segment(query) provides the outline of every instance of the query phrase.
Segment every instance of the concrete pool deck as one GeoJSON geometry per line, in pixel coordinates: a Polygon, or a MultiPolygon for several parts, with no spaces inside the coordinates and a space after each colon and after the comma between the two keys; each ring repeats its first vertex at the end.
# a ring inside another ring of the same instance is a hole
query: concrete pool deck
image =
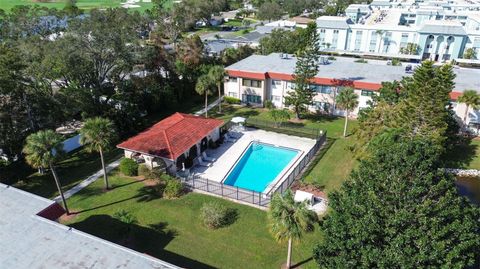
{"type": "MultiPolygon", "coordinates": [[[[290,148],[302,151],[303,153],[300,157],[314,147],[316,141],[312,139],[288,135],[256,129],[247,128],[244,131],[236,132],[238,139],[235,143],[225,142],[217,149],[211,149],[207,150],[207,156],[218,159],[209,167],[201,167],[197,166],[192,169],[194,173],[210,180],[218,182],[222,181],[235,163],[252,141],[257,141],[264,143],[290,148]]],[[[285,175],[281,175],[283,180],[285,175]]],[[[288,170],[283,172],[288,172],[288,170]]]]}

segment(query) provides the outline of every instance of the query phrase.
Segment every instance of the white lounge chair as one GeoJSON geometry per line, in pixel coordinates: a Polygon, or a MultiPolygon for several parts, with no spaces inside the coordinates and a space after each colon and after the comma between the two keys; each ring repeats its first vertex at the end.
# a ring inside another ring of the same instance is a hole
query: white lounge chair
{"type": "Polygon", "coordinates": [[[202,158],[203,157],[199,157],[197,158],[198,164],[199,166],[210,167],[211,165],[212,164],[208,162],[204,162],[202,158]]]}
{"type": "Polygon", "coordinates": [[[217,159],[207,156],[205,152],[202,152],[202,159],[208,162],[215,162],[216,160],[217,159]]]}

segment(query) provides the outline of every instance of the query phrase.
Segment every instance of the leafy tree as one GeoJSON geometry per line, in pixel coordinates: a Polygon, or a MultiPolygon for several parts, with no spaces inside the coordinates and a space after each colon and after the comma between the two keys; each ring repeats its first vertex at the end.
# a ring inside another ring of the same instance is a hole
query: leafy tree
{"type": "Polygon", "coordinates": [[[200,95],[205,95],[205,118],[209,117],[208,116],[208,112],[207,110],[208,104],[208,97],[212,92],[212,90],[215,86],[214,82],[211,79],[208,75],[203,75],[198,78],[195,88],[196,92],[200,95]]]}
{"type": "Polygon", "coordinates": [[[270,110],[269,111],[269,117],[273,120],[276,127],[280,127],[279,126],[282,122],[287,121],[290,117],[290,116],[289,112],[285,109],[272,109],[270,110]]]}
{"type": "Polygon", "coordinates": [[[293,31],[289,31],[281,29],[277,29],[273,30],[269,36],[265,37],[260,40],[260,52],[265,55],[275,52],[284,53],[294,54],[300,51],[305,50],[314,31],[316,31],[316,23],[310,23],[306,29],[298,28],[293,31]]]}
{"type": "Polygon", "coordinates": [[[477,58],[477,54],[475,49],[471,48],[467,48],[464,53],[463,56],[464,59],[475,59],[477,58]]]}
{"type": "Polygon", "coordinates": [[[299,52],[297,58],[295,72],[293,76],[295,84],[294,91],[290,91],[288,96],[285,97],[285,106],[293,106],[297,120],[298,118],[299,120],[301,111],[306,110],[306,106],[311,104],[313,99],[313,92],[310,88],[310,83],[319,70],[318,64],[320,48],[318,42],[318,33],[315,31],[309,31],[310,35],[308,36],[305,49],[299,52]]]}
{"type": "Polygon", "coordinates": [[[336,103],[338,107],[345,110],[345,122],[343,136],[346,137],[347,131],[349,112],[350,112],[357,107],[358,103],[358,95],[356,94],[355,93],[353,88],[349,87],[342,89],[336,98],[336,103]]]}
{"type": "Polygon", "coordinates": [[[458,98],[458,102],[466,104],[466,108],[463,120],[466,125],[467,122],[467,118],[470,107],[474,109],[476,109],[480,108],[480,95],[474,90],[465,90],[462,95],[458,98]]]}
{"type": "Polygon", "coordinates": [[[262,20],[268,20],[268,21],[280,19],[283,13],[284,13],[280,5],[275,2],[265,2],[260,6],[258,10],[257,17],[262,20]]]}
{"type": "Polygon", "coordinates": [[[336,191],[329,195],[329,205],[331,210],[323,222],[324,239],[314,249],[314,257],[321,268],[478,268],[480,259],[480,210],[458,194],[453,178],[442,171],[440,157],[441,150],[437,143],[421,138],[408,138],[397,132],[389,132],[378,137],[372,147],[373,155],[368,159],[360,162],[358,169],[351,173],[350,177],[343,185],[340,191],[336,191]]]}
{"type": "Polygon", "coordinates": [[[67,214],[70,214],[62,189],[60,182],[55,169],[55,165],[62,157],[64,153],[62,139],[60,135],[51,130],[46,130],[44,131],[39,131],[28,136],[23,151],[25,154],[27,163],[33,167],[41,169],[49,167],[52,172],[57,188],[59,192],[67,214]]]}
{"type": "MultiPolygon", "coordinates": [[[[220,101],[221,98],[221,90],[224,80],[226,73],[226,72],[223,66],[219,65],[215,65],[210,68],[208,72],[208,76],[212,82],[216,84],[218,91],[218,95],[220,101]]],[[[219,102],[219,113],[221,113],[221,102],[219,102]]]]}
{"type": "Polygon", "coordinates": [[[270,230],[277,241],[281,242],[288,241],[288,251],[286,268],[291,268],[292,241],[295,240],[299,241],[302,237],[303,233],[313,231],[315,227],[314,226],[318,221],[318,217],[315,212],[308,209],[306,201],[302,202],[296,202],[290,189],[283,193],[275,193],[271,201],[268,213],[268,215],[270,226],[270,230]]]}
{"type": "Polygon", "coordinates": [[[104,151],[108,149],[116,139],[117,137],[115,129],[113,122],[109,120],[104,118],[97,117],[95,118],[87,119],[84,124],[84,125],[80,131],[81,136],[80,143],[86,147],[87,151],[92,152],[99,152],[101,160],[104,176],[105,189],[109,190],[108,178],[103,155],[104,151]]]}
{"type": "Polygon", "coordinates": [[[247,45],[243,45],[245,46],[240,46],[237,48],[228,48],[221,53],[221,62],[225,65],[227,66],[234,63],[246,58],[253,54],[255,50],[249,46],[247,45]]]}

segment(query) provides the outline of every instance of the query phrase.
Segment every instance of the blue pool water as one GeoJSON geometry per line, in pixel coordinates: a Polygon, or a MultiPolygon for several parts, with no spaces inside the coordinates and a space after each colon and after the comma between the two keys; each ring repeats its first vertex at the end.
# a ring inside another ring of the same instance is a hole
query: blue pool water
{"type": "Polygon", "coordinates": [[[259,192],[263,192],[268,185],[272,182],[287,165],[297,155],[298,151],[294,150],[257,143],[252,143],[227,177],[224,182],[225,184],[259,192]]]}

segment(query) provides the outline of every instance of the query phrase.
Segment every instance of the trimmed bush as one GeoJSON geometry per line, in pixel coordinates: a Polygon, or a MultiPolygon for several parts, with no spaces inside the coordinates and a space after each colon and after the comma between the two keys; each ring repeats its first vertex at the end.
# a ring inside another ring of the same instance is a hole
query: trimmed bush
{"type": "Polygon", "coordinates": [[[138,165],[134,160],[127,158],[125,158],[121,160],[119,168],[122,173],[127,176],[137,176],[138,174],[138,165]]]}
{"type": "Polygon", "coordinates": [[[229,104],[240,104],[241,102],[241,100],[237,98],[229,96],[225,96],[224,99],[225,102],[229,104]]]}
{"type": "Polygon", "coordinates": [[[229,209],[222,204],[218,202],[214,201],[215,202],[209,202],[204,204],[200,210],[200,216],[205,226],[211,229],[215,229],[223,227],[228,225],[234,222],[236,218],[237,214],[234,209],[229,209]]]}
{"type": "Polygon", "coordinates": [[[150,173],[151,171],[149,167],[148,168],[146,164],[141,164],[139,165],[138,166],[138,175],[140,176],[144,176],[146,180],[147,179],[150,177],[150,173]]]}
{"type": "Polygon", "coordinates": [[[171,199],[180,197],[182,195],[183,191],[183,185],[179,180],[173,179],[169,179],[171,180],[167,180],[167,182],[165,188],[163,192],[163,197],[167,199],[171,199]]]}

